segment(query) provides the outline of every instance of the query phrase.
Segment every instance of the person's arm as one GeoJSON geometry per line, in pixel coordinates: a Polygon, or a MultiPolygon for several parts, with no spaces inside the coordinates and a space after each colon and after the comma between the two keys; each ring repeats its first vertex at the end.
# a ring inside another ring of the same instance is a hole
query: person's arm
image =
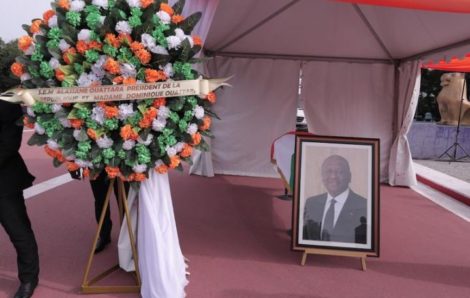
{"type": "Polygon", "coordinates": [[[15,122],[22,116],[22,111],[20,106],[15,104],[7,103],[1,103],[0,106],[0,168],[11,158],[18,152],[21,145],[22,135],[22,126],[18,126],[15,122]]]}

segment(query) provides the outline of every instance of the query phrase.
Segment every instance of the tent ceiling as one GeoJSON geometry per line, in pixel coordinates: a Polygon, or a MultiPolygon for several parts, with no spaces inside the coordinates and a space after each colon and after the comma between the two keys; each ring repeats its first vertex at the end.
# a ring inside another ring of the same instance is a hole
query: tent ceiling
{"type": "MultiPolygon", "coordinates": [[[[402,59],[470,39],[470,16],[466,14],[437,12],[354,4],[323,0],[270,0],[266,1],[246,0],[220,0],[205,46],[209,51],[235,53],[243,53],[251,55],[287,55],[292,56],[372,59],[382,59],[388,62],[390,54],[394,59],[402,59]]],[[[465,46],[456,54],[461,55],[470,50],[470,46],[465,46]]]]}

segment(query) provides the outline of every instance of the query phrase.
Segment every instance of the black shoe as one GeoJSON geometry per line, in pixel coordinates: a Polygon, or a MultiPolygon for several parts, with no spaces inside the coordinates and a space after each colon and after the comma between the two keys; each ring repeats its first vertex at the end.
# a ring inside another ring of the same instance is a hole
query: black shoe
{"type": "Polygon", "coordinates": [[[14,298],[31,298],[37,285],[37,281],[35,282],[30,282],[22,283],[15,294],[14,298]]]}
{"type": "Polygon", "coordinates": [[[94,254],[96,254],[100,252],[105,249],[107,245],[111,242],[111,239],[109,238],[105,238],[99,237],[101,238],[98,238],[97,244],[95,249],[94,254]]]}

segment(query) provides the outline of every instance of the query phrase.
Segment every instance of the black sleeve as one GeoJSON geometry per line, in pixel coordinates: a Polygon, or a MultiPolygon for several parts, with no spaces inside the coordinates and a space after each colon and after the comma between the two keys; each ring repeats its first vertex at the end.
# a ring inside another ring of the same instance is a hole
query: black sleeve
{"type": "Polygon", "coordinates": [[[0,104],[0,167],[2,167],[8,159],[12,158],[18,152],[21,145],[22,135],[22,126],[17,126],[16,121],[22,117],[22,111],[20,106],[16,104],[13,104],[2,101],[0,104]]]}

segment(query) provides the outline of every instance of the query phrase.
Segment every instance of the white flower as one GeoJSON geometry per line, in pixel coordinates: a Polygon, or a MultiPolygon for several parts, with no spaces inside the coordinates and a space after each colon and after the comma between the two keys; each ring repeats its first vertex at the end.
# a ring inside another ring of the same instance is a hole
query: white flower
{"type": "Polygon", "coordinates": [[[37,121],[34,126],[35,132],[40,135],[43,135],[45,132],[45,130],[37,121]]]}
{"type": "Polygon", "coordinates": [[[81,159],[77,159],[76,158],[75,163],[82,168],[93,168],[93,164],[91,162],[82,160],[81,159]]]}
{"type": "Polygon", "coordinates": [[[53,57],[53,58],[50,59],[49,64],[54,70],[60,67],[60,63],[59,60],[53,57]]]}
{"type": "Polygon", "coordinates": [[[61,110],[62,110],[62,106],[59,104],[52,104],[51,107],[52,112],[56,113],[61,110]]]}
{"type": "Polygon", "coordinates": [[[174,70],[171,63],[167,63],[163,68],[163,71],[167,77],[172,77],[174,74],[174,70]]]}
{"type": "Polygon", "coordinates": [[[35,114],[31,107],[28,106],[26,110],[27,114],[32,117],[35,117],[35,114]]]}
{"type": "Polygon", "coordinates": [[[93,0],[92,3],[94,5],[99,6],[106,9],[108,8],[108,0],[93,0]]]}
{"type": "Polygon", "coordinates": [[[167,119],[169,116],[170,112],[171,112],[169,108],[165,106],[161,106],[160,108],[159,106],[158,113],[158,118],[167,119]]]}
{"type": "Polygon", "coordinates": [[[59,118],[59,121],[64,128],[70,128],[71,126],[70,120],[66,118],[59,118]]]}
{"type": "Polygon", "coordinates": [[[48,21],[48,26],[51,28],[57,27],[58,25],[58,23],[57,16],[55,15],[51,17],[48,21]]]}
{"type": "Polygon", "coordinates": [[[138,141],[137,139],[138,143],[143,144],[147,146],[151,143],[153,139],[153,135],[152,134],[148,134],[147,138],[148,139],[144,140],[139,136],[138,141]]]}
{"type": "Polygon", "coordinates": [[[116,25],[115,30],[119,33],[130,34],[132,32],[132,28],[130,26],[128,22],[124,21],[119,21],[116,25]]]}
{"type": "Polygon", "coordinates": [[[131,116],[132,116],[136,113],[135,112],[133,108],[133,104],[131,103],[127,104],[120,104],[119,106],[119,110],[118,119],[120,120],[124,120],[131,116]]]}
{"type": "Polygon", "coordinates": [[[177,152],[181,152],[183,150],[185,143],[183,142],[179,142],[174,146],[177,152]]]}
{"type": "Polygon", "coordinates": [[[187,38],[190,44],[191,48],[194,47],[194,41],[192,37],[190,36],[186,36],[186,40],[187,38]]]}
{"type": "Polygon", "coordinates": [[[120,66],[120,70],[121,74],[125,77],[135,77],[137,73],[134,65],[127,63],[125,63],[120,66]]]}
{"type": "Polygon", "coordinates": [[[33,51],[34,53],[35,48],[35,44],[34,43],[25,51],[24,52],[25,55],[32,55],[33,51]]]}
{"type": "Polygon", "coordinates": [[[141,3],[140,0],[126,0],[126,1],[131,8],[135,8],[133,7],[139,8],[141,7],[141,3]]]}
{"type": "Polygon", "coordinates": [[[92,114],[91,116],[92,120],[93,120],[100,124],[103,124],[105,119],[105,112],[103,108],[98,106],[95,106],[92,110],[92,114]]]}
{"type": "Polygon", "coordinates": [[[156,169],[157,168],[162,165],[165,165],[165,163],[160,159],[156,161],[155,164],[156,169]]]}
{"type": "Polygon", "coordinates": [[[76,80],[79,87],[89,87],[92,83],[92,82],[89,78],[88,74],[84,72],[84,74],[83,72],[77,80],[76,80]]]}
{"type": "Polygon", "coordinates": [[[90,42],[91,30],[86,29],[82,29],[78,34],[77,36],[78,40],[84,41],[88,42],[89,40],[90,42]]]}
{"type": "Polygon", "coordinates": [[[166,12],[164,11],[160,11],[156,13],[156,15],[160,20],[163,24],[170,24],[171,20],[171,16],[166,12]]]}
{"type": "Polygon", "coordinates": [[[112,139],[109,138],[105,135],[102,136],[102,137],[96,140],[98,147],[104,149],[112,147],[113,143],[114,143],[112,139]]]}
{"type": "Polygon", "coordinates": [[[171,49],[177,49],[179,48],[181,44],[181,40],[176,36],[168,36],[166,39],[168,44],[168,48],[171,49]]]}
{"type": "Polygon", "coordinates": [[[175,36],[179,38],[182,42],[186,37],[186,35],[182,29],[178,28],[177,28],[173,31],[175,32],[175,36]]]}
{"type": "Polygon", "coordinates": [[[156,46],[156,42],[155,38],[153,38],[150,34],[144,33],[143,35],[142,33],[141,39],[143,46],[150,49],[151,48],[156,46]]]}
{"type": "Polygon", "coordinates": [[[69,161],[74,161],[76,159],[75,155],[71,154],[72,155],[64,155],[65,159],[69,161]]]}
{"type": "Polygon", "coordinates": [[[126,140],[123,144],[123,149],[128,151],[135,147],[135,141],[133,140],[126,140]]]}
{"type": "Polygon", "coordinates": [[[144,165],[137,164],[132,167],[132,168],[134,172],[139,173],[143,173],[147,171],[147,165],[143,164],[144,165]]]}
{"type": "Polygon", "coordinates": [[[70,48],[70,45],[63,39],[62,38],[59,42],[59,47],[62,52],[64,52],[70,48]]]}
{"type": "Polygon", "coordinates": [[[55,150],[59,149],[59,144],[55,141],[52,139],[48,139],[47,142],[48,147],[54,150],[55,150]]]}
{"type": "Polygon", "coordinates": [[[201,119],[203,118],[205,114],[204,109],[203,107],[197,105],[194,109],[194,114],[197,119],[201,119]]]}
{"type": "Polygon", "coordinates": [[[191,135],[195,134],[198,130],[198,126],[195,124],[193,123],[189,125],[186,132],[191,135]]]}
{"type": "Polygon", "coordinates": [[[31,75],[29,73],[25,73],[21,75],[20,79],[22,82],[28,80],[29,80],[31,79],[31,75]]]}
{"type": "Polygon", "coordinates": [[[76,141],[77,140],[79,142],[88,140],[89,138],[85,131],[86,130],[76,129],[73,131],[73,135],[76,141]]]}
{"type": "Polygon", "coordinates": [[[168,55],[169,54],[167,50],[163,47],[158,45],[156,45],[149,48],[149,49],[152,53],[164,55],[168,55]]]}
{"type": "Polygon", "coordinates": [[[152,129],[155,131],[163,131],[166,125],[166,120],[162,118],[158,117],[158,118],[153,120],[152,125],[152,129]]]}
{"type": "Polygon", "coordinates": [[[70,11],[79,12],[83,10],[85,6],[85,2],[81,0],[72,0],[70,3],[70,11]]]}
{"type": "Polygon", "coordinates": [[[178,153],[177,152],[176,148],[172,147],[168,147],[166,150],[167,155],[170,157],[174,156],[178,153]]]}

